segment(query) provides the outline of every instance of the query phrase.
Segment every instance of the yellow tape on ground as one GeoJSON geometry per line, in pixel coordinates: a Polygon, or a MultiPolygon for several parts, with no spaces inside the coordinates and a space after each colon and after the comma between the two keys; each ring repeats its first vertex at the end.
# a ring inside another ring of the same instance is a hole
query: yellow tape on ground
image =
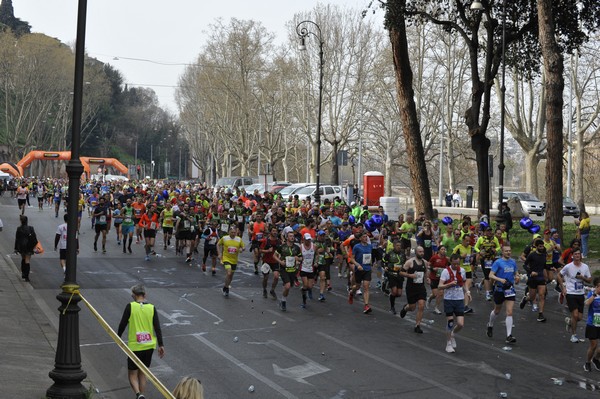
{"type": "Polygon", "coordinates": [[[138,358],[117,334],[87,300],[82,296],[80,292],[73,292],[79,295],[81,299],[86,305],[101,325],[115,342],[119,346],[147,377],[152,383],[163,395],[166,399],[176,399],[173,395],[152,373],[138,358]]]}

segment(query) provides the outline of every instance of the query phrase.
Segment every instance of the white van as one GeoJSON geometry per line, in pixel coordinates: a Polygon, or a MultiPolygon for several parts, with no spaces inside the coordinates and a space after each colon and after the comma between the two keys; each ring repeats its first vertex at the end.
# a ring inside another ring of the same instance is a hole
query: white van
{"type": "MultiPolygon", "coordinates": [[[[319,189],[320,193],[320,201],[322,202],[327,199],[332,202],[336,197],[343,198],[343,195],[341,186],[335,186],[325,184],[327,185],[320,185],[319,189]]],[[[294,195],[298,195],[299,199],[301,200],[305,199],[310,196],[311,198],[311,202],[315,201],[316,184],[311,184],[299,189],[292,194],[294,195]]]]}

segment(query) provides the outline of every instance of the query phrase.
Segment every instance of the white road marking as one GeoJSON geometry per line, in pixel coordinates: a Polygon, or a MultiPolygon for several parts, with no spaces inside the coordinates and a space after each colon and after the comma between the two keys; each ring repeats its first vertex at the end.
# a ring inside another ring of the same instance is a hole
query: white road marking
{"type": "Polygon", "coordinates": [[[162,315],[167,319],[171,321],[171,323],[163,323],[164,326],[181,325],[191,325],[191,321],[187,320],[180,321],[177,319],[182,318],[191,318],[195,316],[189,315],[185,315],[180,312],[182,311],[174,310],[174,312],[170,314],[166,312],[159,309],[158,312],[162,315]]]}
{"type": "Polygon", "coordinates": [[[358,353],[363,356],[385,365],[420,380],[429,385],[432,385],[439,389],[457,397],[468,399],[470,396],[457,391],[447,386],[432,379],[430,375],[424,376],[417,373],[410,369],[398,365],[398,364],[381,358],[364,350],[357,348],[354,346],[327,334],[320,332],[316,333],[350,350],[358,353]]]}
{"type": "Polygon", "coordinates": [[[188,303],[193,306],[194,306],[217,319],[217,321],[212,323],[216,325],[217,325],[223,322],[224,320],[215,314],[206,309],[199,305],[189,300],[185,297],[180,297],[180,301],[182,300],[188,303]]]}
{"type": "MultiPolygon", "coordinates": [[[[195,335],[195,338],[228,360],[235,365],[262,382],[288,399],[298,399],[298,397],[273,381],[250,367],[219,347],[211,342],[201,335],[195,335]]],[[[269,397],[266,395],[261,395],[264,397],[269,397]]]]}

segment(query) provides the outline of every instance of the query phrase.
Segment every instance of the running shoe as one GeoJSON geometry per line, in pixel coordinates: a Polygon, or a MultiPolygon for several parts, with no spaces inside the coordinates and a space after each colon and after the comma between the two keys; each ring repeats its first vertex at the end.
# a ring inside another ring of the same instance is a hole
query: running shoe
{"type": "Polygon", "coordinates": [[[320,294],[318,300],[318,301],[323,302],[326,300],[324,295],[322,294],[320,294]]]}
{"type": "Polygon", "coordinates": [[[229,289],[227,287],[223,287],[222,292],[223,290],[223,295],[226,297],[230,296],[229,295],[229,289]]]}
{"type": "Polygon", "coordinates": [[[280,309],[285,312],[286,310],[286,301],[281,301],[279,304],[280,309]]]}
{"type": "Polygon", "coordinates": [[[363,312],[364,314],[368,314],[372,312],[372,309],[371,308],[368,304],[364,306],[363,312]]]}
{"type": "Polygon", "coordinates": [[[94,251],[97,251],[97,244],[95,241],[93,247],[94,247],[94,251]]]}
{"type": "Polygon", "coordinates": [[[486,301],[491,301],[492,299],[492,295],[488,290],[485,295],[486,301]]]}
{"type": "Polygon", "coordinates": [[[150,261],[150,258],[147,254],[145,257],[145,261],[150,261]]]}
{"type": "Polygon", "coordinates": [[[455,349],[452,346],[450,341],[448,341],[447,344],[445,351],[448,353],[455,353],[455,349]]]}
{"type": "Polygon", "coordinates": [[[313,295],[312,290],[308,290],[307,292],[308,294],[308,298],[311,300],[313,300],[313,295]]]}
{"type": "Polygon", "coordinates": [[[537,304],[533,304],[532,308],[532,312],[538,312],[539,308],[537,304]]]}
{"type": "Polygon", "coordinates": [[[327,291],[332,291],[332,286],[330,283],[327,287],[327,291]]]}
{"type": "Polygon", "coordinates": [[[274,289],[270,290],[270,295],[271,295],[273,299],[277,299],[277,296],[274,290],[272,290],[274,289]]]}
{"type": "Polygon", "coordinates": [[[433,313],[437,315],[443,314],[442,313],[436,306],[433,310],[433,313]]]}
{"type": "Polygon", "coordinates": [[[201,270],[204,272],[206,272],[206,266],[204,263],[201,267],[201,270]]]}
{"type": "Polygon", "coordinates": [[[590,362],[586,362],[583,367],[584,371],[589,372],[591,372],[591,364],[590,362]]]}
{"type": "Polygon", "coordinates": [[[454,335],[454,334],[452,331],[450,340],[451,346],[455,349],[457,346],[456,341],[454,335]]]}
{"type": "Polygon", "coordinates": [[[396,308],[395,310],[395,306],[393,306],[390,308],[390,312],[394,315],[398,314],[397,313],[396,308]]]}
{"type": "Polygon", "coordinates": [[[404,306],[401,311],[400,314],[401,318],[404,318],[406,316],[407,312],[406,306],[404,306]]]}
{"type": "Polygon", "coordinates": [[[524,309],[524,308],[527,303],[527,296],[523,296],[522,300],[521,300],[519,305],[520,309],[524,309]]]}
{"type": "Polygon", "coordinates": [[[362,292],[359,288],[356,292],[356,295],[360,296],[361,294],[362,296],[362,292]]]}
{"type": "Polygon", "coordinates": [[[263,298],[267,298],[267,290],[265,289],[263,289],[263,298]]]}
{"type": "Polygon", "coordinates": [[[598,358],[593,358],[592,361],[593,364],[595,369],[599,371],[600,371],[600,360],[596,359],[598,358]]]}
{"type": "Polygon", "coordinates": [[[547,320],[542,313],[539,313],[537,319],[538,322],[546,322],[547,320]]]}
{"type": "Polygon", "coordinates": [[[580,341],[578,337],[576,336],[578,335],[573,334],[572,336],[571,334],[570,341],[572,343],[579,343],[580,341]]]}
{"type": "Polygon", "coordinates": [[[414,332],[419,334],[423,334],[423,331],[420,326],[421,325],[417,325],[416,327],[415,325],[414,332]]]}
{"type": "Polygon", "coordinates": [[[509,344],[515,343],[517,342],[516,337],[515,339],[512,335],[508,335],[510,336],[507,336],[505,342],[509,344]]]}
{"type": "Polygon", "coordinates": [[[354,296],[352,292],[349,292],[348,298],[348,302],[349,304],[353,304],[353,298],[354,296]]]}
{"type": "Polygon", "coordinates": [[[493,327],[488,324],[487,327],[487,331],[486,333],[489,338],[492,338],[493,336],[493,327]]]}
{"type": "Polygon", "coordinates": [[[465,306],[464,313],[465,314],[474,313],[474,310],[471,308],[467,306],[465,306]]]}

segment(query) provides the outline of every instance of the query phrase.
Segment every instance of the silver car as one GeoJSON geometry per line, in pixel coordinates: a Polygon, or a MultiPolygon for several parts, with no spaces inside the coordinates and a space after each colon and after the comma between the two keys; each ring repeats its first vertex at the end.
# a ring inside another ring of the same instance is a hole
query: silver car
{"type": "Polygon", "coordinates": [[[545,204],[540,201],[534,194],[526,192],[504,192],[503,197],[505,201],[511,198],[516,197],[520,201],[522,208],[530,214],[535,214],[541,216],[543,216],[545,212],[545,204]]]}

